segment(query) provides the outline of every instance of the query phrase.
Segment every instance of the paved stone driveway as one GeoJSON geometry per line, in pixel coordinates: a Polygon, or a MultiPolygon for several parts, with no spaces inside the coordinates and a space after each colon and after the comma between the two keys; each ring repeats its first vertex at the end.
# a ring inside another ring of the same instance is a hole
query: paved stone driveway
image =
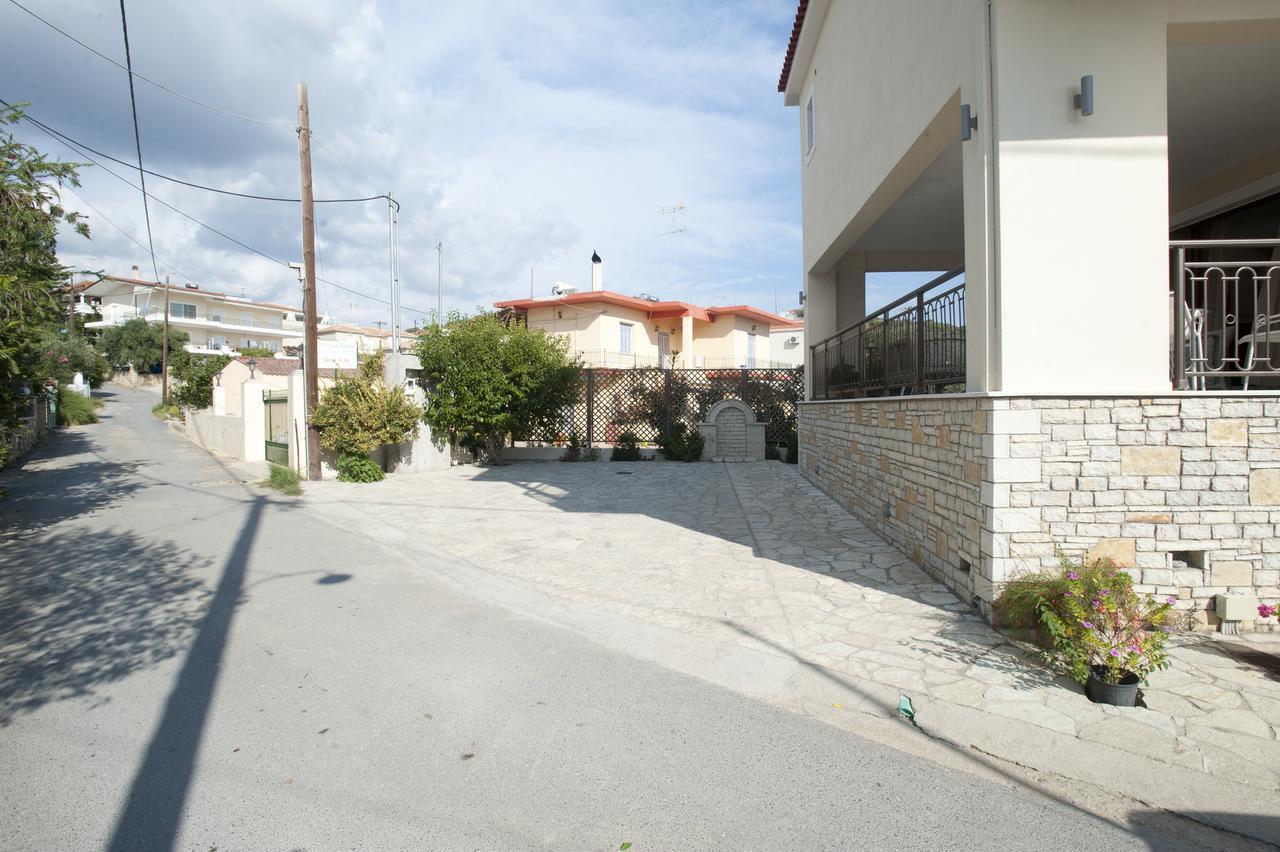
{"type": "Polygon", "coordinates": [[[931,700],[948,702],[1248,784],[1273,794],[1280,785],[1280,681],[1224,655],[1217,644],[1195,636],[1175,638],[1175,667],[1153,676],[1144,696],[1149,709],[1122,710],[1089,703],[1075,683],[1036,667],[943,586],[934,582],[905,556],[803,479],[794,468],[774,462],[735,465],[652,463],[600,464],[523,463],[499,468],[460,467],[437,473],[391,478],[374,488],[334,483],[312,486],[306,501],[336,516],[355,507],[509,580],[664,627],[816,663],[850,681],[892,686],[924,704],[931,700]]]}

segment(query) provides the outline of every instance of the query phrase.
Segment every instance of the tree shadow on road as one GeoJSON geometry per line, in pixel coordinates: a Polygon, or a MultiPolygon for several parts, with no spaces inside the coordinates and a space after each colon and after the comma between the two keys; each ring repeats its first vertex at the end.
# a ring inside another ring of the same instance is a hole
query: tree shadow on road
{"type": "Polygon", "coordinates": [[[209,593],[194,573],[207,565],[171,542],[149,542],[130,532],[103,532],[71,527],[54,534],[29,532],[8,536],[0,547],[0,723],[8,726],[15,717],[51,702],[93,695],[98,688],[172,657],[185,649],[209,593]]]}

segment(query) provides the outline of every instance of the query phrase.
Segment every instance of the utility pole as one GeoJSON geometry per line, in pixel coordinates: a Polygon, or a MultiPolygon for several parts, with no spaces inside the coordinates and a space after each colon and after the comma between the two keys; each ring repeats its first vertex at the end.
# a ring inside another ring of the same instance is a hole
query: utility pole
{"type": "Polygon", "coordinates": [[[303,258],[305,274],[303,300],[305,330],[304,335],[304,371],[306,423],[307,479],[321,480],[321,464],[319,438],[319,430],[313,425],[312,418],[318,403],[318,347],[316,301],[314,213],[308,96],[305,81],[298,84],[298,128],[301,192],[303,258]]]}
{"type": "Polygon", "coordinates": [[[168,370],[169,332],[170,307],[169,303],[170,293],[170,279],[167,274],[164,285],[165,291],[162,342],[162,403],[167,404],[169,380],[168,370]]]}
{"type": "Polygon", "coordinates": [[[438,242],[436,248],[438,255],[437,296],[437,306],[436,323],[438,327],[443,325],[442,292],[443,260],[443,246],[442,242],[438,242]]]}
{"type": "Polygon", "coordinates": [[[392,320],[392,350],[395,358],[399,358],[400,348],[401,320],[400,299],[400,285],[398,271],[398,236],[397,232],[399,204],[395,201],[392,192],[387,192],[389,216],[389,243],[391,284],[392,320]]]}

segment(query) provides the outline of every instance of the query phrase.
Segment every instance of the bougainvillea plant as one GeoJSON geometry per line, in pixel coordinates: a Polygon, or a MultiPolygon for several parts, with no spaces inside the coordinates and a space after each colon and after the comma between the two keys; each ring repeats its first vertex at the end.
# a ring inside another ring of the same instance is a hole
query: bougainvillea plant
{"type": "Polygon", "coordinates": [[[1267,618],[1277,614],[1280,610],[1280,604],[1275,605],[1259,604],[1258,609],[1259,618],[1267,618]]]}
{"type": "Polygon", "coordinates": [[[1031,606],[1039,625],[1052,641],[1055,655],[1077,682],[1086,683],[1091,672],[1107,683],[1119,683],[1131,674],[1143,680],[1153,671],[1169,667],[1164,647],[1167,636],[1166,625],[1175,599],[1171,597],[1157,599],[1134,591],[1131,575],[1105,561],[1082,567],[1063,557],[1061,569],[1017,578],[1005,592],[1012,597],[1005,607],[1031,606]]]}

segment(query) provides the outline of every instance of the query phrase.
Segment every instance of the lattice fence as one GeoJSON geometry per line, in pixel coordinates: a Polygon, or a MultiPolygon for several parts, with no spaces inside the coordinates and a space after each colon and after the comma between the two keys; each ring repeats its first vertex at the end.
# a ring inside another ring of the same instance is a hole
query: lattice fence
{"type": "Polygon", "coordinates": [[[653,442],[678,422],[693,431],[713,404],[727,398],[741,399],[753,409],[758,420],[766,424],[766,441],[783,443],[796,428],[796,406],[804,394],[804,369],[628,369],[586,368],[582,400],[564,412],[559,425],[549,434],[524,436],[521,440],[559,444],[575,434],[580,441],[612,445],[623,432],[633,432],[641,442],[653,442]]]}

